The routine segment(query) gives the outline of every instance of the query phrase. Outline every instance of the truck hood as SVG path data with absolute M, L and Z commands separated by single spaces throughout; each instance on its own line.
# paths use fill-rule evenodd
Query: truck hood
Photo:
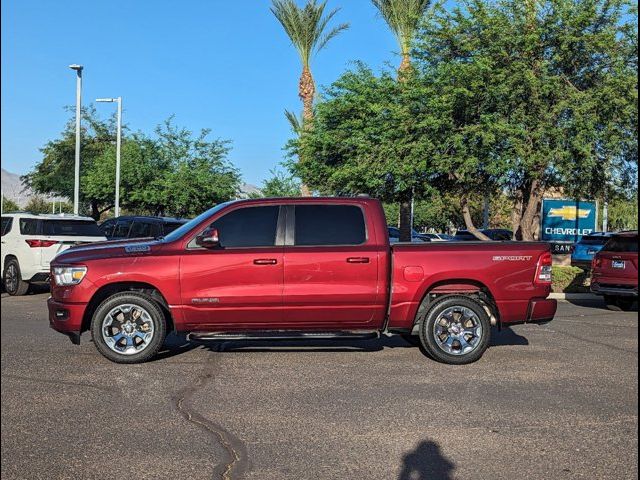
M 60 264 L 81 263 L 92 260 L 119 257 L 133 257 L 153 255 L 159 251 L 163 245 L 162 241 L 151 238 L 142 238 L 138 239 L 134 239 L 107 241 L 80 245 L 72 247 L 62 252 L 53 259 L 52 264 Z

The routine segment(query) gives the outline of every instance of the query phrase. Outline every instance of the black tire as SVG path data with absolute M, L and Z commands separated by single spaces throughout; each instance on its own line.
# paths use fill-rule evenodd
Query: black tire
M 12 258 L 6 262 L 3 274 L 3 280 L 5 291 L 12 296 L 22 296 L 28 293 L 30 283 L 22 280 L 20 267 L 17 259 Z
M 613 295 L 604 295 L 604 300 L 606 305 L 609 310 L 616 311 L 630 311 L 634 303 L 634 299 L 629 297 L 621 297 Z
M 113 362 L 127 364 L 143 363 L 154 357 L 164 342 L 166 335 L 166 321 L 163 313 L 157 302 L 147 295 L 130 292 L 124 292 L 115 294 L 103 301 L 93 314 L 91 325 L 91 331 L 94 343 L 98 351 L 105 357 Z M 153 324 L 153 334 L 146 347 L 137 353 L 129 354 L 115 352 L 107 343 L 102 332 L 102 322 L 111 310 L 124 305 L 131 305 L 139 307 L 147 312 Z
M 636 301 L 636 299 L 632 297 L 622 296 L 605 295 L 604 298 L 607 308 L 613 311 L 631 311 Z
M 462 365 L 475 362 L 481 357 L 489 346 L 491 331 L 491 325 L 489 317 L 484 307 L 479 303 L 469 297 L 452 295 L 443 297 L 435 301 L 419 321 L 419 333 L 422 346 L 431 357 L 437 361 L 452 365 Z M 469 309 L 476 317 L 472 320 L 476 326 L 475 331 L 479 331 L 479 335 L 467 337 L 463 334 L 464 340 L 475 341 L 472 350 L 466 353 L 449 353 L 442 348 L 436 339 L 434 328 L 435 323 L 440 320 L 443 313 L 451 309 Z M 455 340 L 458 346 L 462 346 L 459 341 Z
M 418 335 L 406 334 L 401 334 L 400 336 L 408 343 L 412 345 L 412 346 L 419 347 L 421 344 L 420 338 Z

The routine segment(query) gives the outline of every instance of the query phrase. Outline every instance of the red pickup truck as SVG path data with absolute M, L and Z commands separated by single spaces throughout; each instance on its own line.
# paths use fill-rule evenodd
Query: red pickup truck
M 303 198 L 244 200 L 219 204 L 163 238 L 102 243 L 71 248 L 57 256 L 51 264 L 51 297 L 48 301 L 50 326 L 79 343 L 81 333 L 90 329 L 97 349 L 110 360 L 123 363 L 138 363 L 155 356 L 169 331 L 187 335 L 191 340 L 290 339 L 357 338 L 397 334 L 422 345 L 434 359 L 454 365 L 475 362 L 488 347 L 492 325 L 500 326 L 528 322 L 547 322 L 555 316 L 556 302 L 547 298 L 551 288 L 551 256 L 548 244 L 505 242 L 450 242 L 390 245 L 382 204 L 373 198 Z

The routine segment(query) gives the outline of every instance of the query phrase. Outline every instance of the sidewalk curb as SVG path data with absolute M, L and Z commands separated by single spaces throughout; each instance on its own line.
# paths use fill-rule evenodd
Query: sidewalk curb
M 603 297 L 596 295 L 592 293 L 551 293 L 548 298 L 552 299 L 561 300 L 597 300 Z

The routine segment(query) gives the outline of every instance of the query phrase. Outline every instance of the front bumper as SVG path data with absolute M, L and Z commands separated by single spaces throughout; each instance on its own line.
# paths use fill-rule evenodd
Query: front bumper
M 87 305 L 84 303 L 69 303 L 59 302 L 50 297 L 47 301 L 49 316 L 49 323 L 51 328 L 70 337 L 74 343 L 79 343 L 79 338 L 82 326 L 82 322 Z

